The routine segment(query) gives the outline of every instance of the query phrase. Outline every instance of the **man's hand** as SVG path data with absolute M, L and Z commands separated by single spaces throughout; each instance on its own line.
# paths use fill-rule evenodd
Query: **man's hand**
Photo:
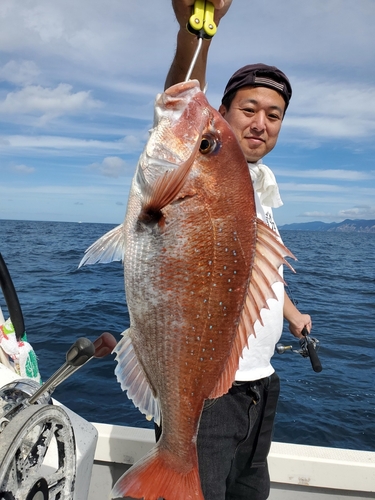
M 284 308 L 283 312 L 284 314 L 284 318 L 288 321 L 289 325 L 289 330 L 295 337 L 299 338 L 303 338 L 302 331 L 305 327 L 309 333 L 312 328 L 312 321 L 310 315 L 306 314 L 302 314 L 295 306 L 291 301 L 289 297 L 285 291 L 284 294 Z
M 299 338 L 303 338 L 303 335 L 301 333 L 304 328 L 306 328 L 309 333 L 312 327 L 311 319 L 310 315 L 306 314 L 299 313 L 299 310 L 298 312 L 299 314 L 294 317 L 290 322 L 289 320 L 289 329 L 292 334 L 296 337 Z

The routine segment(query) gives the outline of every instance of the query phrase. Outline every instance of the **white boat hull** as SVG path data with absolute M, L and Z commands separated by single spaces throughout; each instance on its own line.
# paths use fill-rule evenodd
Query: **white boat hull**
M 371 452 L 310 446 L 273 442 L 269 456 L 269 464 L 271 479 L 271 489 L 270 500 L 309 500 L 313 498 L 321 500 L 354 500 L 368 498 L 375 499 L 375 452 Z M 99 435 L 95 455 L 93 471 L 89 496 L 89 500 L 101 500 L 105 498 L 114 483 L 127 469 L 144 455 L 155 443 L 154 430 L 94 423 Z

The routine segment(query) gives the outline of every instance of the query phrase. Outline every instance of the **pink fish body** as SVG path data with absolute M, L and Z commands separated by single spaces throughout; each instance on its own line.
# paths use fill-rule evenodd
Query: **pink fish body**
M 274 282 L 282 280 L 277 270 L 285 261 L 283 256 L 293 256 L 277 239 L 276 235 L 256 217 L 254 194 L 247 163 L 232 130 L 220 114 L 209 105 L 196 80 L 174 85 L 156 99 L 155 125 L 140 160 L 133 180 L 124 224 L 104 236 L 90 248 L 84 260 L 90 262 L 117 259 L 121 252 L 124 264 L 126 297 L 130 318 L 130 327 L 116 348 L 118 365 L 116 369 L 118 380 L 139 409 L 159 422 L 162 417 L 162 437 L 151 452 L 136 464 L 117 482 L 112 493 L 114 497 L 125 496 L 155 500 L 161 497 L 167 500 L 204 500 L 199 479 L 196 445 L 197 433 L 204 400 L 224 395 L 231 387 L 242 351 L 268 298 L 275 297 L 271 287 Z

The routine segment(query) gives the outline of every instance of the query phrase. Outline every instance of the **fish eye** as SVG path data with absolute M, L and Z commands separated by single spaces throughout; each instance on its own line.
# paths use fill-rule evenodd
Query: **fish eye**
M 215 150 L 216 146 L 216 139 L 211 135 L 203 135 L 202 138 L 200 146 L 200 152 L 203 154 L 207 154 Z

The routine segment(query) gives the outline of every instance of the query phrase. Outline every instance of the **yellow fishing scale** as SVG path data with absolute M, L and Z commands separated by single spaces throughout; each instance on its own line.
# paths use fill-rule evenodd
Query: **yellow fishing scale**
M 203 38 L 208 39 L 212 38 L 215 34 L 217 30 L 217 26 L 214 20 L 214 6 L 211 2 L 204 0 L 196 0 L 193 7 L 193 12 L 187 25 L 187 28 L 189 32 L 197 36 L 198 40 L 198 44 L 188 71 L 185 81 L 189 80 L 199 54 L 203 42 Z
M 189 20 L 188 30 L 196 34 L 202 30 L 204 31 L 203 38 L 206 34 L 206 37 L 210 38 L 214 36 L 217 30 L 217 27 L 214 21 L 214 6 L 211 2 L 204 0 L 196 0 L 193 7 L 193 13 Z

